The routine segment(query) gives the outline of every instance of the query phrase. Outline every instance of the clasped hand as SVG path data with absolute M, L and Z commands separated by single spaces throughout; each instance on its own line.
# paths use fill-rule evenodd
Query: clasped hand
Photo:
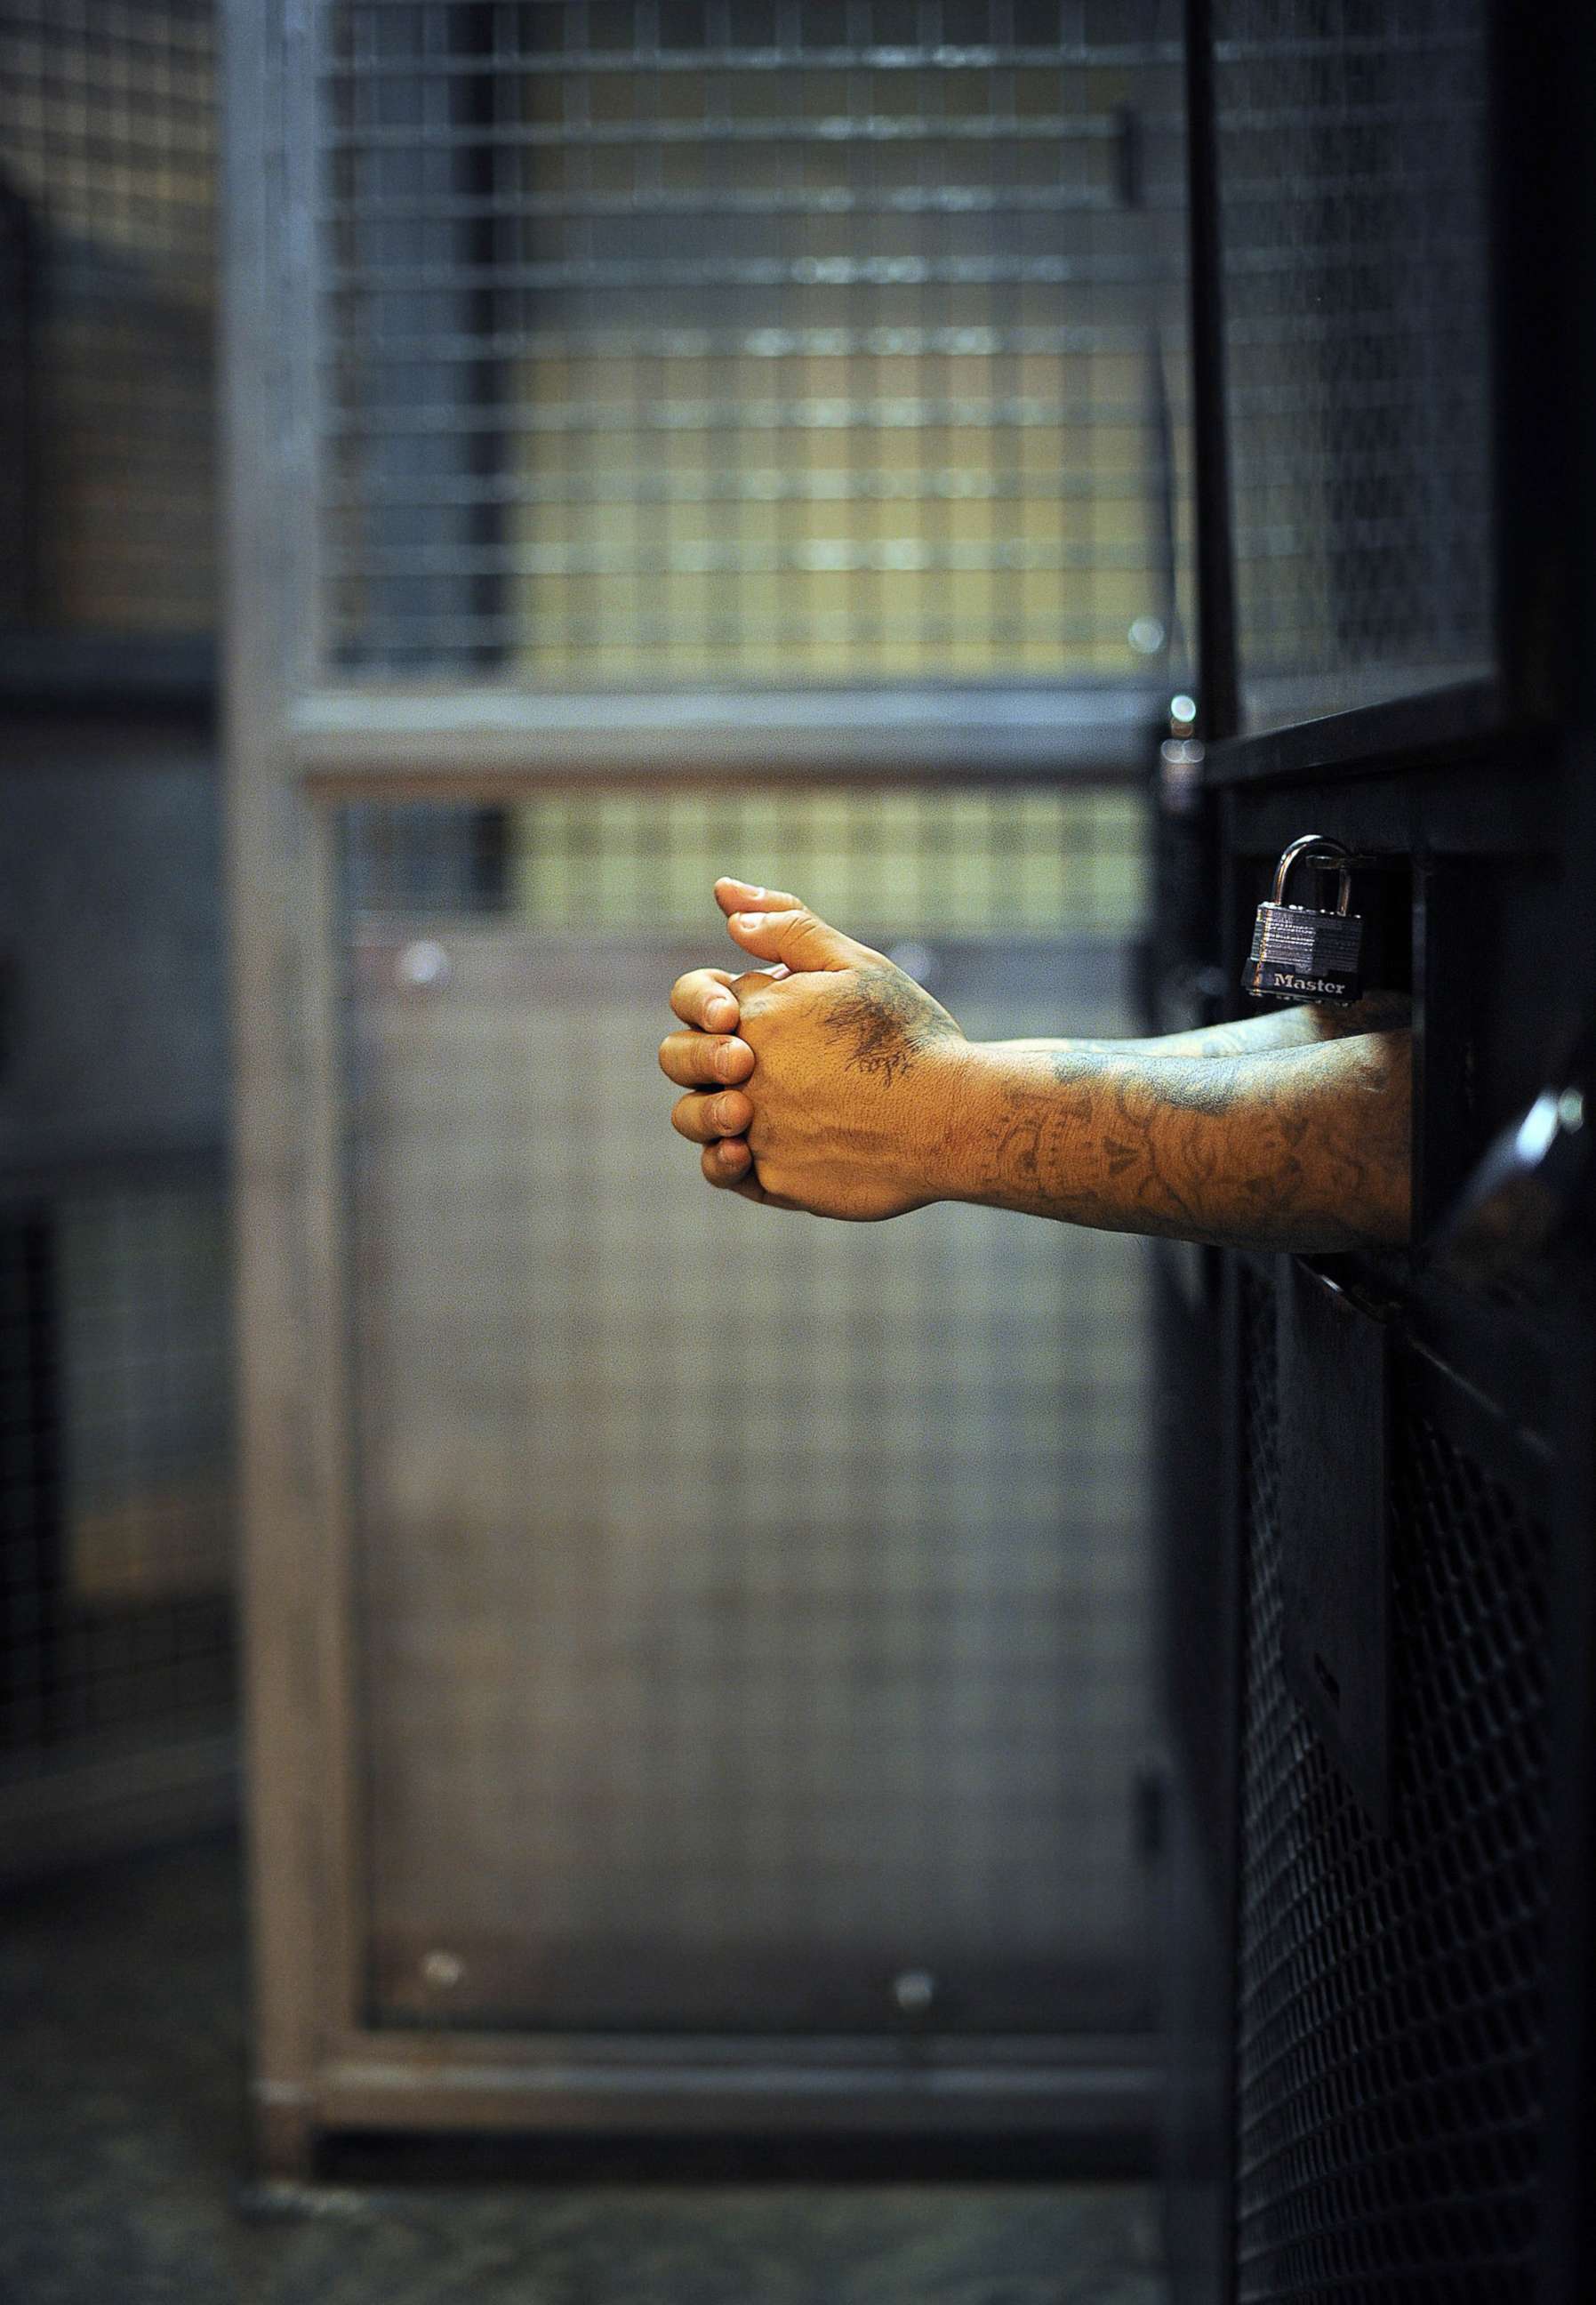
M 748 955 L 774 965 L 741 974 L 709 968 L 689 972 L 672 988 L 671 1007 L 682 1024 L 659 1047 L 660 1067 L 684 1093 L 672 1110 L 675 1128 L 700 1146 L 705 1179 L 762 1203 L 838 1218 L 877 1221 L 939 1198 L 938 1162 L 954 1107 L 964 1035 L 947 1010 L 886 957 L 828 927 L 792 896 L 723 877 L 714 888 L 731 935 Z

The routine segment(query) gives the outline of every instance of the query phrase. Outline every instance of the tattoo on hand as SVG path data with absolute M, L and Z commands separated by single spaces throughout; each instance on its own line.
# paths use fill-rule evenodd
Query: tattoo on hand
M 959 1025 L 913 981 L 895 969 L 861 974 L 853 988 L 835 1002 L 827 1014 L 826 1029 L 834 1039 L 851 1042 L 846 1059 L 849 1067 L 879 1078 L 890 1088 L 913 1068 L 930 1042 L 963 1038 Z

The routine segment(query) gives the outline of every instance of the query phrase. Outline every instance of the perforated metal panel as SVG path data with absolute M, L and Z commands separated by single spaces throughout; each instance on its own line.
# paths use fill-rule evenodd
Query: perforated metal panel
M 233 1485 L 225 1191 L 214 1161 L 78 1181 L 30 1199 L 9 1195 L 0 1208 L 0 1785 L 146 1742 L 168 1743 L 215 1733 L 229 1725 L 233 1697 L 232 1616 Z
M 1237 2298 L 1252 2305 L 1345 2296 L 1370 2305 L 1508 2305 L 1534 2297 L 1548 2012 L 1544 2001 L 1549 1884 L 1549 1541 L 1544 1528 L 1455 1441 L 1409 1404 L 1399 1415 L 1393 1470 L 1393 1600 L 1397 1735 L 1393 1832 L 1378 1835 L 1288 1695 L 1280 1663 L 1282 1603 L 1273 1290 L 1250 1272 L 1243 1278 L 1247 1543 L 1238 1971 L 1236 2180 Z
M 913 0 L 482 4 L 480 0 L 321 0 L 320 21 L 324 639 L 344 666 L 481 669 L 551 684 L 1142 671 L 1172 645 L 1184 539 L 1174 508 L 1174 432 L 1179 404 L 1179 77 L 1173 12 L 1142 0 L 1082 12 L 1053 0 Z
M 203 634 L 216 624 L 213 482 L 215 135 L 215 8 L 208 0 L 9 0 L 0 14 L 0 397 L 10 413 L 5 458 L 22 517 L 9 533 L 4 604 L 9 615 L 47 628 L 173 634 Z
M 773 851 L 754 842 L 755 808 L 711 795 L 537 803 L 500 838 L 435 811 L 437 904 L 416 903 L 425 811 L 405 815 L 407 901 L 380 911 L 385 811 L 355 814 L 352 1120 L 369 1993 L 379 2020 L 804 2032 L 1131 2030 L 1146 2022 L 1146 1982 L 1131 1788 L 1148 1731 L 1141 1264 L 1137 1244 L 971 1209 L 931 1208 L 885 1227 L 824 1226 L 706 1191 L 653 1064 L 670 977 L 715 953 L 702 847 L 717 819 L 750 863 L 793 863 L 879 939 L 911 915 L 922 940 L 913 960 L 975 1034 L 1125 1029 L 1125 928 L 1137 897 L 1136 818 L 1109 795 L 1078 855 L 1079 795 L 785 794 Z M 902 838 L 946 813 L 964 838 L 964 865 Z M 673 918 L 683 876 L 697 875 L 692 941 Z M 894 1998 L 904 1971 L 935 1978 L 929 2007 Z M 508 850 L 523 861 L 505 879 L 471 864 Z M 629 933 L 582 934 L 584 906 Z M 607 813 L 645 837 L 609 847 Z
M 1380 15 L 1350 0 L 1218 0 L 1213 14 L 1238 651 L 1246 720 L 1253 728 L 1411 693 L 1490 668 L 1492 617 L 1488 382 L 1489 276 L 1484 157 L 1484 7 L 1435 0 Z

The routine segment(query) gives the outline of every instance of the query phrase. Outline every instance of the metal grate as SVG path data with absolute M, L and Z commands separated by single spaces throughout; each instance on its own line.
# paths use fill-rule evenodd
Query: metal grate
M 1253 727 L 1400 696 L 1487 669 L 1492 657 L 1482 4 L 1427 0 L 1380 19 L 1356 0 L 1222 0 L 1214 11 L 1238 644 L 1247 719 Z
M 218 1176 L 188 1174 L 79 1184 L 30 1200 L 9 1198 L 0 1219 L 0 1778 L 126 1751 L 129 1735 L 166 1743 L 227 1727 L 233 1698 L 231 1615 L 233 1490 L 225 1192 Z
M 1545 2013 L 1542 2000 L 1548 1885 L 1548 1538 L 1513 1499 L 1422 1416 L 1403 1414 L 1394 1466 L 1393 1582 L 1398 1736 L 1394 1830 L 1376 1835 L 1289 1697 L 1281 1673 L 1273 1294 L 1263 1281 L 1245 1279 L 1245 1447 L 1250 1502 L 1242 1792 L 1237 2167 L 1238 2298 L 1249 2305 L 1348 2296 L 1371 2305 L 1508 2305 L 1532 2298 Z
M 0 344 L 11 480 L 22 512 L 8 557 L 4 613 L 34 625 L 122 633 L 200 634 L 215 625 L 212 470 L 215 174 L 213 5 L 207 0 L 9 0 L 0 13 Z
M 387 2021 L 819 2032 L 1109 2030 L 1145 2025 L 1147 1984 L 1130 1790 L 1148 1729 L 1140 1255 L 1134 1243 L 963 1209 L 931 1209 L 883 1228 L 784 1221 L 702 1187 L 692 1152 L 672 1138 L 654 1059 L 670 976 L 722 946 L 708 901 L 707 828 L 735 823 L 748 870 L 791 874 L 877 939 L 951 879 L 952 919 L 921 911 L 917 961 L 972 1032 L 1122 1031 L 1138 829 L 1108 796 L 1081 905 L 1017 937 L 1004 860 L 1015 855 L 1020 795 L 964 794 L 963 868 L 923 852 L 905 889 L 900 798 L 791 792 L 771 813 L 723 795 L 543 803 L 488 843 L 457 812 L 436 811 L 437 905 L 356 912 L 351 924 L 352 1175 L 369 1982 L 374 2015 Z M 416 890 L 423 817 L 363 808 L 349 815 L 350 883 L 367 906 L 389 895 L 384 842 Z M 533 866 L 482 882 L 470 860 L 509 848 Z M 678 866 L 698 876 L 691 941 L 676 921 Z M 895 1997 L 904 1971 L 935 1978 L 929 2008 Z M 943 802 L 907 795 L 922 829 Z M 1072 814 L 1053 801 L 1054 854 Z
M 323 0 L 320 13 L 321 515 L 327 650 L 344 667 L 500 671 L 548 685 L 1148 671 L 1174 644 L 1185 552 L 1174 478 L 1179 413 L 1180 59 L 1173 9 L 1144 0 L 1082 10 L 1054 0 Z

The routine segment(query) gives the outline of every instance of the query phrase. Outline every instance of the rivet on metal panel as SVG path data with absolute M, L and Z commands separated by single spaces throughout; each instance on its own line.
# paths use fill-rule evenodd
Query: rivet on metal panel
M 892 1993 L 896 2006 L 904 2015 L 919 2016 L 928 2012 L 936 1996 L 936 1982 L 930 1971 L 911 1969 L 900 1973 L 894 1980 Z
M 450 973 L 449 957 L 442 946 L 432 940 L 416 940 L 405 945 L 395 957 L 395 977 L 401 988 L 407 991 L 440 990 L 446 984 Z

